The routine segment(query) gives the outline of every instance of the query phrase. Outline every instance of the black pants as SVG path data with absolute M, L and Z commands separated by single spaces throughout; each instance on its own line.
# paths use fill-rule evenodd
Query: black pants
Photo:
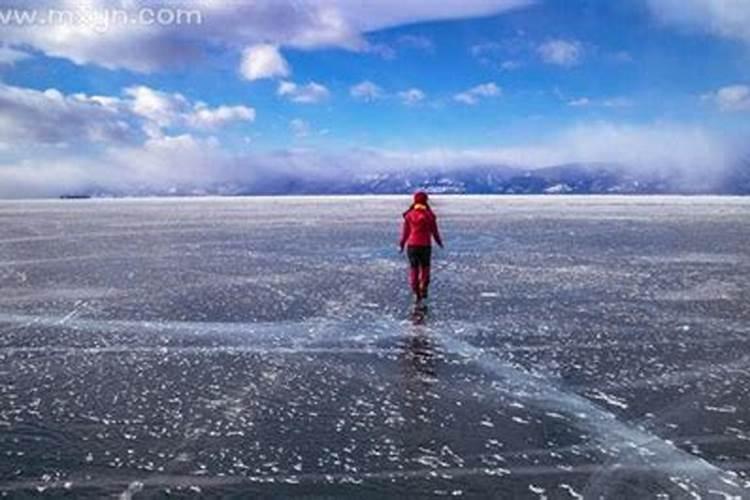
M 409 274 L 409 278 L 410 286 L 419 299 L 427 297 L 427 291 L 430 281 L 430 272 L 431 250 L 431 246 L 409 246 L 407 249 L 407 254 L 410 265 Z
M 411 267 L 430 267 L 431 259 L 431 246 L 409 246 L 407 249 L 407 254 L 409 261 Z

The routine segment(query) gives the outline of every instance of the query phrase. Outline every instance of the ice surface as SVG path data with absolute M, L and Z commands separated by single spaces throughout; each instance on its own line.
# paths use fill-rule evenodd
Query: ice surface
M 71 495 L 78 497 L 149 498 L 167 493 L 178 496 L 415 498 L 436 496 L 526 498 L 744 498 L 750 496 L 750 246 L 750 199 L 699 197 L 444 197 L 435 199 L 448 249 L 436 252 L 430 315 L 424 326 L 410 323 L 405 264 L 395 249 L 404 197 L 358 197 L 0 202 L 0 496 Z

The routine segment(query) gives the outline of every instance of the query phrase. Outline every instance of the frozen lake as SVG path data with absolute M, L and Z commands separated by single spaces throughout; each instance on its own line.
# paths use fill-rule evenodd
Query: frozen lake
M 400 219 L 409 197 L 270 198 L 0 202 L 0 495 L 137 498 L 192 497 L 420 498 L 437 496 L 473 498 L 750 498 L 750 199 L 697 197 L 437 197 L 435 203 L 447 249 L 435 253 L 430 315 L 424 326 L 410 323 L 405 260 L 396 251 Z

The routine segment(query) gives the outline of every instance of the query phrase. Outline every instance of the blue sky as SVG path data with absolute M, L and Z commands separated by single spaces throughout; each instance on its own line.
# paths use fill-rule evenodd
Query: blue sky
M 265 0 L 252 5 L 225 1 L 202 11 L 199 25 L 113 26 L 95 32 L 88 26 L 12 25 L 0 26 L 0 111 L 0 195 L 49 195 L 86 186 L 205 185 L 215 182 L 248 182 L 269 169 L 290 168 L 360 168 L 459 167 L 463 164 L 514 164 L 531 167 L 570 161 L 617 161 L 641 168 L 669 165 L 679 171 L 718 168 L 733 160 L 750 126 L 750 2 L 703 0 L 495 0 L 371 2 Z M 91 1 L 90 10 L 99 15 L 115 8 L 116 2 Z M 164 7 L 200 10 L 200 1 L 162 2 Z M 38 1 L 36 16 L 67 3 Z M 11 8 L 0 0 L 0 15 Z

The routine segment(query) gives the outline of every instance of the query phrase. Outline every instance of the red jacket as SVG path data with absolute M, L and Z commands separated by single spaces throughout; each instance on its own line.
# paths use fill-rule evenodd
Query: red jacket
M 404 220 L 400 245 L 401 249 L 405 246 L 431 246 L 433 236 L 438 245 L 442 247 L 442 241 L 439 233 L 436 216 L 426 205 L 415 205 L 404 213 Z

